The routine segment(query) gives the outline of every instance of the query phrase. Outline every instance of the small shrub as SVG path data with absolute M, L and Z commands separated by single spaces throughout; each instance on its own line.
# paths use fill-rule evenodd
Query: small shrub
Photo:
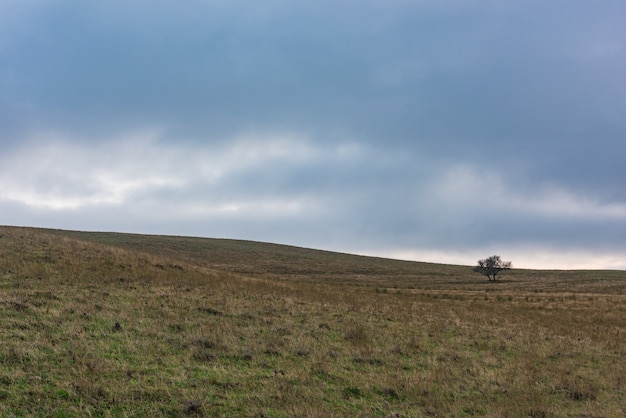
M 365 345 L 370 342 L 370 338 L 366 329 L 363 325 L 357 324 L 348 329 L 345 334 L 345 339 L 350 342 L 356 345 Z

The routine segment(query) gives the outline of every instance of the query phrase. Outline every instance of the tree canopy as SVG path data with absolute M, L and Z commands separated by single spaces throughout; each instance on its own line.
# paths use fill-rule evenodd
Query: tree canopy
M 509 261 L 503 261 L 499 255 L 494 255 L 487 258 L 479 260 L 477 266 L 474 267 L 473 271 L 483 275 L 487 276 L 489 281 L 497 281 L 497 276 L 501 271 L 510 269 L 512 267 L 512 263 Z

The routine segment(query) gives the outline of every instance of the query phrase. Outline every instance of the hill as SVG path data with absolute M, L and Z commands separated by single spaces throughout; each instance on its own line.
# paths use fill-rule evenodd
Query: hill
M 0 227 L 0 415 L 5 416 L 203 416 L 623 416 L 626 412 L 624 397 L 626 341 L 626 272 L 511 270 L 500 283 L 489 283 L 466 267 L 388 260 L 248 241 Z
M 412 262 L 346 254 L 267 243 L 237 240 L 167 236 L 52 230 L 46 230 L 47 233 L 149 253 L 155 255 L 174 258 L 195 265 L 251 275 L 270 275 L 300 279 L 331 280 L 373 279 L 393 276 L 397 278 L 436 275 L 463 277 L 471 270 L 466 267 Z

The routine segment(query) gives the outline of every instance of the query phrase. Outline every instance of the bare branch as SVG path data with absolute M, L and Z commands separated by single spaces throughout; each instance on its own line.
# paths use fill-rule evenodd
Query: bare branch
M 485 259 L 478 260 L 477 264 L 478 265 L 474 267 L 473 271 L 481 274 L 486 276 L 490 281 L 497 281 L 497 276 L 501 271 L 511 269 L 512 265 L 511 261 L 503 261 L 500 256 L 494 255 Z

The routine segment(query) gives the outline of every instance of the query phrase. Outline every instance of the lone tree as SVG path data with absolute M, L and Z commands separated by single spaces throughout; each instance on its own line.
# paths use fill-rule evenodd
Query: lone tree
M 500 256 L 494 255 L 485 259 L 478 260 L 478 265 L 474 267 L 473 271 L 483 275 L 487 276 L 489 281 L 497 281 L 497 275 L 503 270 L 507 270 L 511 268 L 512 264 L 510 261 L 503 261 Z

